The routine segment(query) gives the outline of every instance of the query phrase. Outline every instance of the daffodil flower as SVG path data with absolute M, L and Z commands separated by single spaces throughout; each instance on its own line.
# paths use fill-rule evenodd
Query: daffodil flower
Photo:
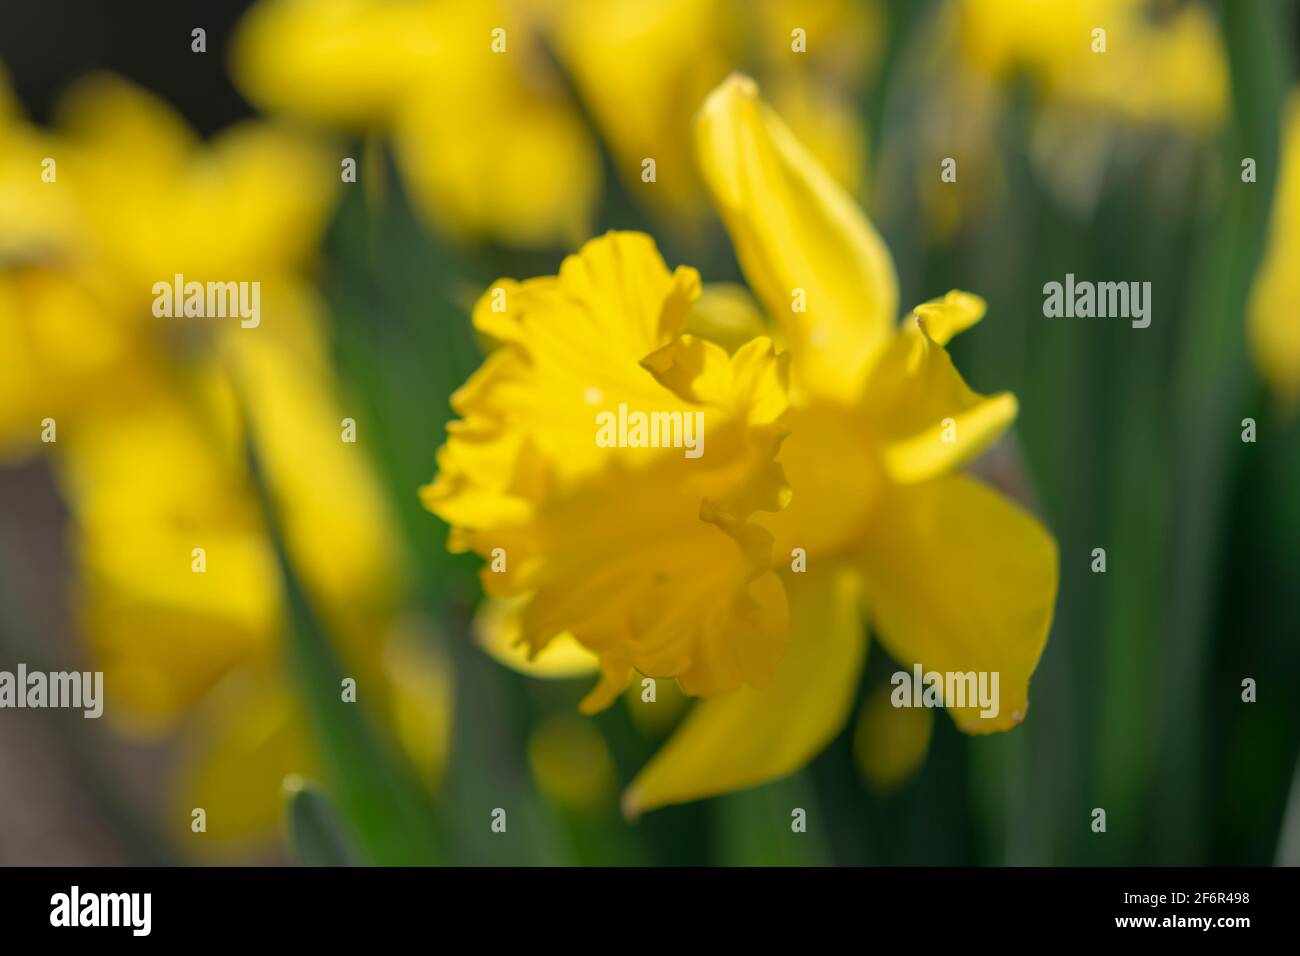
M 389 135 L 406 184 L 418 208 L 437 227 L 460 239 L 493 239 L 526 246 L 575 241 L 587 230 L 601 188 L 599 153 L 567 89 L 540 46 L 538 19 L 543 10 L 502 0 L 271 0 L 255 6 L 239 27 L 232 53 L 232 71 L 242 90 L 263 109 L 288 112 L 356 133 Z
M 962 60 L 975 70 L 1000 81 L 1025 73 L 1048 101 L 1139 123 L 1166 123 L 1195 131 L 1215 129 L 1226 111 L 1228 92 L 1227 61 L 1214 19 L 1201 3 L 1190 3 L 1162 14 L 1151 10 L 1159 5 L 1145 0 L 1001 0 L 995 4 L 975 0 L 958 0 L 955 11 L 957 42 Z
M 702 187 L 692 165 L 690 119 L 695 109 L 736 64 L 745 63 L 762 77 L 774 102 L 795 118 L 797 130 L 814 154 L 850 192 L 858 188 L 866 161 L 865 133 L 854 100 L 878 59 L 885 30 L 881 4 L 856 0 L 667 0 L 651 4 L 639 0 L 578 0 L 553 6 L 547 35 L 636 197 L 650 197 L 649 208 L 668 213 L 667 223 L 696 222 L 706 210 Z M 655 158 L 659 174 L 651 188 L 641 181 L 644 158 Z
M 177 802 L 209 809 L 209 846 L 273 837 L 282 814 L 281 780 L 288 772 L 314 772 L 315 759 L 291 676 L 285 671 L 284 608 L 277 562 L 246 464 L 245 444 L 255 446 L 296 569 L 332 627 L 350 671 L 430 773 L 446 751 L 448 682 L 397 623 L 404 565 L 391 514 L 359 447 L 342 442 L 340 405 L 318 303 L 302 273 L 329 211 L 333 173 L 316 149 L 284 131 L 259 123 L 243 124 L 204 144 L 166 104 L 117 78 L 97 75 L 75 85 L 59 104 L 57 132 L 31 131 L 12 111 L 0 121 L 0 141 L 23 146 L 0 150 L 5 248 L 0 256 L 0 328 L 19 375 L 5 376 L 3 437 L 16 452 L 48 451 L 70 509 L 76 623 L 111 691 L 106 715 L 118 730 L 147 738 L 185 728 L 192 740 L 182 760 Z M 263 316 L 256 328 L 244 328 L 237 317 L 159 317 L 152 309 L 155 285 L 179 274 L 196 281 L 259 283 Z M 46 416 L 57 420 L 57 441 L 37 443 Z M 54 179 L 42 181 L 42 156 L 56 161 Z M 185 826 L 189 812 L 170 816 Z
M 897 323 L 897 281 L 888 251 L 861 211 L 758 96 L 753 81 L 734 75 L 708 97 L 697 120 L 696 145 L 703 177 L 734 243 L 745 277 L 774 324 L 728 352 L 702 335 L 720 324 L 692 269 L 667 270 L 648 236 L 618 232 L 590 242 L 553 277 L 494 284 L 475 309 L 474 324 L 497 348 L 452 400 L 457 414 L 423 501 L 452 526 L 450 546 L 490 558 L 482 578 L 499 624 L 542 666 L 550 641 L 585 647 L 598 658 L 602 677 L 583 705 L 589 711 L 611 702 L 632 672 L 674 680 L 701 700 L 624 795 L 627 814 L 759 784 L 799 769 L 837 734 L 853 707 L 866 650 L 864 611 L 881 643 L 900 664 L 947 672 L 990 671 L 1001 675 L 998 715 L 982 717 L 977 707 L 949 707 L 958 728 L 974 734 L 1011 728 L 1027 713 L 1029 681 L 1047 637 L 1057 584 L 1056 543 L 1037 521 L 995 492 L 955 472 L 998 438 L 1017 414 L 1012 395 L 978 396 L 959 377 L 943 345 L 984 316 L 984 302 L 960 291 L 926 303 Z M 694 462 L 675 449 L 601 448 L 593 439 L 595 414 L 620 404 L 648 411 L 703 411 L 709 449 Z M 726 337 L 743 339 L 733 291 Z
M 387 135 L 416 206 L 434 226 L 459 239 L 488 239 L 521 246 L 577 243 L 586 234 L 603 186 L 599 150 L 583 114 L 595 123 L 632 195 L 673 223 L 692 222 L 702 207 L 700 183 L 690 167 L 689 115 L 736 62 L 753 62 L 770 78 L 778 101 L 796 111 L 817 153 L 849 188 L 856 186 L 865 160 L 865 142 L 852 99 L 877 57 L 882 16 L 877 1 L 843 0 L 791 3 L 786 0 L 573 0 L 565 3 L 507 0 L 265 0 L 253 8 L 238 30 L 232 58 L 233 76 L 247 96 L 260 106 L 354 133 Z
M 914 178 L 932 233 L 946 239 L 962 222 L 998 205 L 1012 172 L 1003 166 L 999 137 L 1010 108 L 1009 90 L 1027 90 L 1031 106 L 1026 147 L 1038 174 L 1063 205 L 1084 217 L 1095 207 L 1107 169 L 1149 146 L 1150 137 L 1133 135 L 1140 130 L 1173 132 L 1190 141 L 1202 141 L 1219 128 L 1227 111 L 1229 94 L 1227 58 L 1215 19 L 1202 3 L 1192 2 L 1172 7 L 1143 0 L 955 0 L 943 8 L 916 46 L 929 68 L 922 106 L 914 112 L 921 163 L 902 153 L 882 159 L 882 199 L 896 186 L 895 178 Z M 928 157 L 951 159 L 961 167 L 942 179 Z
M 53 272 L 45 266 L 70 259 L 81 242 L 76 209 L 66 190 L 57 188 L 58 165 L 52 139 L 24 122 L 9 91 L 6 72 L 0 64 L 0 343 L 0 461 L 27 459 L 41 446 L 42 421 L 56 425 L 92 391 L 96 373 L 122 352 L 122 342 L 114 329 L 80 319 L 89 309 L 87 291 Z

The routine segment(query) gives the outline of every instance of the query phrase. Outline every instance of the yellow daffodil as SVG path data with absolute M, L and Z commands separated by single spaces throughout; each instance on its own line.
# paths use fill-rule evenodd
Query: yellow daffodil
M 419 209 L 438 227 L 460 238 L 485 238 L 527 245 L 576 242 L 588 227 L 601 182 L 599 154 L 568 91 L 543 50 L 537 20 L 543 8 L 505 0 L 270 0 L 255 6 L 239 29 L 232 55 L 234 77 L 249 97 L 264 109 L 289 112 L 357 133 L 385 133 L 393 138 L 397 160 Z
M 1208 10 L 1199 3 L 1190 3 L 1162 13 L 1146 0 L 1000 0 L 994 4 L 975 0 L 957 0 L 958 44 L 964 63 L 1000 81 L 1027 74 L 1048 100 L 1137 122 L 1167 123 L 1194 130 L 1214 129 L 1222 119 L 1227 103 L 1228 80 L 1226 60 L 1216 24 Z
M 314 771 L 314 758 L 285 659 L 283 594 L 259 496 L 246 470 L 245 447 L 256 448 L 292 562 L 340 643 L 346 665 L 426 766 L 445 755 L 447 690 L 394 626 L 402 590 L 403 564 L 391 517 L 358 446 L 342 441 L 343 417 L 316 299 L 302 273 L 329 211 L 334 173 L 316 150 L 281 130 L 250 122 L 203 144 L 167 105 L 122 81 L 102 75 L 78 83 L 59 105 L 58 133 L 0 172 L 0 193 L 21 197 L 5 210 L 39 210 L 55 199 L 72 209 L 70 238 L 42 236 L 40 223 L 18 214 L 0 268 L 0 324 L 33 346 L 19 357 L 40 359 L 19 390 L 17 433 L 39 436 L 43 417 L 57 418 L 57 440 L 48 444 L 71 511 L 78 621 L 109 689 L 108 718 L 124 731 L 148 736 L 183 728 L 194 742 L 183 765 L 179 799 L 186 811 L 168 814 L 187 834 L 191 807 L 207 810 L 207 847 L 272 836 L 282 814 L 280 788 L 285 773 Z M 242 284 L 258 288 L 258 319 L 159 315 L 158 289 L 182 280 Z M 57 161 L 57 179 L 42 181 L 41 153 Z M 443 735 L 410 732 L 417 723 Z
M 882 29 L 878 3 L 843 0 L 741 2 L 737 0 L 578 0 L 568 3 L 525 0 L 265 0 L 249 14 L 238 34 L 232 62 L 236 80 L 254 103 L 357 133 L 382 132 L 391 135 L 404 176 L 421 209 L 434 224 L 460 238 L 488 238 L 523 245 L 573 243 L 586 234 L 602 184 L 598 151 L 578 106 L 584 107 L 608 144 L 619 173 L 648 207 L 678 216 L 696 214 L 702 197 L 689 152 L 689 117 L 708 91 L 733 68 L 746 63 L 770 78 L 777 101 L 805 120 L 800 129 L 840 180 L 854 189 L 865 163 L 865 141 L 851 101 L 878 52 Z M 647 180 L 646 160 L 654 160 L 653 180 Z
M 921 44 L 930 85 L 916 119 L 921 160 L 901 155 L 884 163 L 890 173 L 881 187 L 885 201 L 896 177 L 914 176 L 934 237 L 946 238 L 966 219 L 997 205 L 1008 175 L 1002 166 L 1000 137 L 1010 101 L 1006 91 L 1021 83 L 1029 92 L 1032 105 L 1027 146 L 1036 170 L 1061 203 L 1085 216 L 1097 200 L 1106 170 L 1149 141 L 1132 133 L 1138 129 L 1172 131 L 1190 139 L 1202 139 L 1218 129 L 1227 111 L 1229 86 L 1226 56 L 1215 19 L 1202 3 L 1192 1 L 1174 8 L 1142 0 L 952 0 Z M 947 158 L 956 161 L 955 178 L 940 179 L 938 165 Z
M 1300 91 L 1291 94 L 1283 130 L 1284 137 L 1267 249 L 1252 290 L 1248 315 L 1249 340 L 1256 365 L 1286 414 L 1293 415 L 1300 406 L 1300 323 L 1297 319 L 1294 304 L 1300 297 Z
M 452 400 L 457 414 L 423 501 L 452 526 L 450 546 L 485 556 L 484 588 L 492 598 L 515 601 L 501 619 L 516 622 L 519 645 L 541 662 L 557 634 L 594 652 L 603 675 L 583 709 L 609 704 L 634 670 L 650 677 L 676 679 L 688 694 L 704 697 L 624 795 L 627 814 L 761 783 L 800 768 L 840 730 L 852 707 L 866 650 L 864 610 L 883 645 L 900 664 L 947 672 L 997 672 L 1001 688 L 998 712 L 984 717 L 974 706 L 948 708 L 958 727 L 970 734 L 1008 729 L 1026 716 L 1029 684 L 1050 626 L 1057 578 L 1056 543 L 1033 518 L 957 469 L 995 441 L 1017 413 L 1012 395 L 978 396 L 959 377 L 943 345 L 984 316 L 983 301 L 959 291 L 920 306 L 897 325 L 897 281 L 888 251 L 860 210 L 757 94 L 753 81 L 734 75 L 709 96 L 697 120 L 696 145 L 701 172 L 734 242 L 745 277 L 775 325 L 730 351 L 702 336 L 721 326 L 734 343 L 746 322 L 732 290 L 725 322 L 687 267 L 669 273 L 648 237 L 618 232 L 590 242 L 553 277 L 496 283 L 475 308 L 474 324 L 497 348 Z M 601 442 L 600 421 L 613 408 L 627 420 L 634 411 L 703 414 L 704 453 L 693 459 L 673 442 Z
M 673 0 L 659 4 L 635 0 L 580 0 L 556 5 L 549 36 L 635 195 L 652 197 L 652 205 L 679 217 L 698 218 L 703 193 L 691 157 L 690 118 L 707 93 L 732 70 L 743 65 L 764 77 L 776 103 L 798 119 L 796 130 L 841 183 L 852 191 L 859 185 L 866 156 L 865 135 L 853 104 L 879 54 L 884 27 L 880 4 L 855 0 L 743 0 Z M 657 162 L 653 188 L 643 184 L 643 161 L 650 157 Z
M 53 272 L 50 266 L 65 263 L 76 254 L 81 241 L 75 207 L 66 189 L 59 186 L 58 152 L 50 138 L 24 122 L 8 90 L 7 78 L 0 67 L 0 339 L 5 345 L 0 351 L 0 461 L 25 458 L 42 446 L 42 434 L 57 439 L 58 423 L 93 393 L 99 373 L 118 359 L 123 345 L 115 330 L 83 319 L 92 309 L 89 291 L 73 278 Z

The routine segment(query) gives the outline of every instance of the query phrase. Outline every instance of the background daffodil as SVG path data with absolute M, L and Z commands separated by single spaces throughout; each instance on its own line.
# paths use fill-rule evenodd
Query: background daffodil
M 628 813 L 748 786 L 798 769 L 840 729 L 855 698 L 865 648 L 864 607 L 895 660 L 940 671 L 999 671 L 1003 690 L 999 715 L 982 719 L 975 708 L 952 709 L 957 725 L 970 733 L 1006 729 L 1024 719 L 1029 680 L 1047 637 L 1056 587 L 1056 545 L 1034 519 L 977 482 L 951 474 L 998 438 L 1017 412 L 1012 396 L 980 397 L 963 383 L 942 346 L 985 313 L 981 300 L 958 292 L 920 307 L 896 329 L 897 286 L 888 252 L 859 209 L 758 96 L 753 81 L 733 76 L 706 100 L 696 127 L 700 164 L 747 277 L 790 354 L 790 400 L 768 338 L 759 336 L 733 353 L 681 332 L 699 280 L 687 269 L 671 278 L 645 237 L 614 235 L 592 242 L 555 277 L 495 285 L 474 313 L 477 328 L 501 345 L 452 401 L 460 415 L 439 455 L 440 475 L 424 492 L 426 504 L 453 526 L 451 545 L 488 555 L 500 547 L 515 570 L 482 573 L 486 590 L 495 597 L 527 595 L 519 640 L 536 654 L 561 633 L 599 654 L 605 677 L 585 707 L 607 704 L 634 668 L 647 676 L 677 678 L 688 693 L 707 697 L 632 785 L 623 802 Z M 702 469 L 675 451 L 607 450 L 592 442 L 592 412 L 608 402 L 666 408 L 665 386 L 681 400 L 717 394 L 736 421 L 760 425 L 762 455 L 743 451 L 755 438 L 722 441 L 726 418 L 708 427 L 713 458 Z M 807 573 L 776 572 L 799 550 L 807 556 Z M 775 463 L 770 431 L 789 430 Z M 718 518 L 721 498 L 751 501 Z M 791 307 L 796 288 L 807 308 Z
M 633 194 L 670 221 L 696 218 L 703 196 L 691 162 L 689 119 L 698 103 L 735 63 L 746 63 L 770 79 L 779 103 L 789 106 L 820 157 L 850 189 L 858 185 L 866 158 L 865 138 L 850 104 L 877 60 L 882 13 L 879 4 L 840 0 L 793 3 L 784 0 L 645 3 L 638 0 L 579 0 L 567 4 L 532 0 L 263 0 L 242 23 L 232 62 L 241 88 L 259 105 L 358 133 L 389 134 L 406 182 L 429 221 L 460 239 L 486 239 L 524 246 L 576 243 L 588 232 L 601 186 L 602 168 L 587 116 L 608 145 L 616 169 Z M 653 189 L 642 181 L 645 159 L 656 161 Z
M 913 179 L 935 238 L 943 240 L 996 204 L 1016 173 L 1018 157 L 1006 155 L 1005 129 L 1012 124 L 1027 123 L 1027 150 L 1035 172 L 1052 189 L 1055 199 L 1078 216 L 1092 215 L 1107 172 L 1119 165 L 1138 168 L 1140 158 L 1154 154 L 1164 160 L 1164 179 L 1187 175 L 1180 154 L 1170 157 L 1169 140 L 1180 138 L 1199 144 L 1218 130 L 1226 114 L 1229 82 L 1220 30 L 1211 12 L 1200 1 L 1177 5 L 1136 0 L 956 0 L 943 6 L 916 43 L 911 68 L 928 76 L 924 98 L 910 105 L 917 129 L 915 152 L 907 155 L 899 142 L 880 163 L 887 173 L 878 182 L 881 203 L 895 202 L 889 191 L 898 179 Z M 948 158 L 958 163 L 956 178 L 943 182 L 931 174 L 935 165 Z
M 42 416 L 57 418 L 57 441 L 39 446 L 52 452 L 70 511 L 79 625 L 114 697 L 108 719 L 128 733 L 150 739 L 183 727 L 192 743 L 178 780 L 176 830 L 189 829 L 189 807 L 206 808 L 212 845 L 225 848 L 272 837 L 282 814 L 281 782 L 288 772 L 316 773 L 318 764 L 285 659 L 283 593 L 261 502 L 247 470 L 246 446 L 255 447 L 292 562 L 330 622 L 350 671 L 361 685 L 380 689 L 381 710 L 401 730 L 414 706 L 438 736 L 404 734 L 426 767 L 445 756 L 448 695 L 434 660 L 395 627 L 404 588 L 404 561 L 389 512 L 361 451 L 340 441 L 343 414 L 321 324 L 321 308 L 305 279 L 305 266 L 329 208 L 331 175 L 314 148 L 284 131 L 250 122 L 204 145 L 164 102 L 114 77 L 97 75 L 71 88 L 60 106 L 58 132 L 18 155 L 32 164 L 41 153 L 57 159 L 57 181 L 47 184 L 15 164 L 0 181 L 21 201 L 5 207 L 14 221 L 0 282 L 0 320 L 30 349 L 18 355 L 26 374 L 7 381 L 18 411 L 9 433 L 39 437 Z M 196 281 L 258 282 L 264 316 L 256 328 L 242 328 L 238 318 L 159 318 L 152 310 L 155 282 L 170 283 L 177 273 Z M 70 206 L 68 234 L 54 234 L 47 196 Z M 398 674 L 386 670 L 399 645 L 414 644 Z M 282 176 L 313 185 L 289 191 L 276 186 Z M 4 135 L 32 139 L 36 134 L 7 127 Z M 41 346 L 52 335 L 76 348 Z M 203 550 L 201 573 L 194 570 L 195 548 Z
M 580 0 L 554 5 L 548 36 L 634 194 L 649 197 L 649 203 L 672 224 L 674 220 L 698 221 L 706 205 L 691 153 L 691 118 L 709 91 L 740 63 L 763 78 L 773 100 L 798 120 L 796 130 L 838 180 L 852 192 L 860 186 L 867 159 L 864 131 L 853 112 L 853 96 L 865 88 L 879 58 L 885 11 L 878 2 L 761 0 L 755 2 L 674 0 L 666 3 L 644 3 L 637 0 Z M 652 190 L 639 183 L 644 158 L 655 158 L 658 174 Z
M 600 157 L 571 96 L 541 45 L 540 21 L 548 6 L 499 0 L 272 0 L 254 7 L 243 24 L 232 56 L 233 73 L 251 100 L 269 110 L 289 112 L 360 134 L 389 134 L 406 183 L 419 209 L 439 228 L 458 238 L 495 240 L 527 246 L 575 242 L 588 230 L 601 183 Z
M 996 3 L 958 0 L 955 10 L 958 49 L 964 62 L 979 72 L 1002 82 L 1026 74 L 1047 102 L 1139 122 L 1160 122 L 1202 130 L 1213 129 L 1223 118 L 1227 95 L 1226 65 L 1218 28 L 1208 10 L 1198 2 L 1174 6 L 1140 0 L 1000 0 Z

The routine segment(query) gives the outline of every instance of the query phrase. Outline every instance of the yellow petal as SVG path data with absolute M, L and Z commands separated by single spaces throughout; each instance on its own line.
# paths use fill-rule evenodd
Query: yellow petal
M 179 113 L 157 96 L 115 75 L 98 72 L 79 79 L 66 90 L 56 106 L 56 124 L 77 144 L 92 144 L 99 150 L 123 160 L 136 160 L 145 155 L 151 158 L 149 165 L 131 162 L 118 171 L 124 177 L 166 176 L 172 173 L 198 145 L 198 139 Z
M 242 91 L 254 102 L 268 110 L 290 110 L 317 120 L 340 123 L 359 131 L 388 120 L 403 91 L 435 62 L 457 55 L 445 17 L 439 17 L 436 6 L 426 3 L 389 3 L 370 0 L 269 0 L 255 5 L 239 25 L 232 44 L 231 71 Z
M 400 110 L 394 132 L 396 155 L 416 206 L 438 228 L 460 238 L 490 237 L 526 247 L 573 246 L 587 234 L 603 182 L 599 153 L 579 115 L 567 99 L 538 96 L 523 82 L 512 81 L 496 96 L 468 96 L 461 85 L 443 90 L 443 96 L 415 97 Z M 444 98 L 455 90 L 458 100 L 450 103 Z
M 550 31 L 558 54 L 582 96 L 633 196 L 676 217 L 696 217 L 706 209 L 690 155 L 690 116 L 735 58 L 740 38 L 723 5 L 686 0 L 661 0 L 652 4 L 635 0 L 600 0 L 594 3 L 556 3 Z M 641 181 L 643 158 L 654 157 L 658 166 L 653 185 Z
M 919 314 L 906 323 L 874 371 L 862 406 L 874 423 L 873 432 L 880 444 L 884 468 L 893 482 L 917 483 L 952 471 L 991 445 L 1014 420 L 1018 408 L 1015 396 L 1005 392 L 984 398 L 971 390 L 957 372 L 946 350 L 930 334 L 924 318 Z M 958 305 L 920 308 L 939 317 L 941 331 L 950 335 L 964 321 L 969 323 L 972 312 Z
M 69 189 L 59 188 L 59 183 L 66 183 L 70 171 L 64 144 L 46 133 L 27 126 L 15 116 L 10 119 L 0 115 L 0 266 L 7 267 L 12 263 L 47 262 L 73 258 L 82 241 L 79 211 Z M 5 98 L 3 79 L 0 75 L 0 102 Z M 47 171 L 57 177 L 51 182 L 43 181 Z M 53 161 L 53 166 L 47 168 L 46 161 Z
M 708 341 L 689 335 L 683 335 L 647 356 L 641 363 L 662 384 L 678 395 L 700 404 L 716 405 L 725 408 L 734 416 L 755 425 L 770 425 L 783 415 L 788 406 L 787 395 L 786 353 L 778 354 L 771 340 L 760 337 L 747 342 L 730 355 Z
M 947 477 L 915 486 L 893 487 L 881 502 L 861 556 L 868 604 L 879 641 L 900 665 L 945 673 L 989 672 L 998 674 L 998 712 L 982 718 L 979 705 L 948 709 L 960 729 L 973 734 L 1008 729 L 1023 720 L 1028 706 L 1028 684 L 1045 643 L 1052 618 L 1058 579 L 1057 548 L 1053 537 L 1033 518 L 985 486 L 965 477 Z
M 600 157 L 589 131 L 533 32 L 532 16 L 508 4 L 479 0 L 392 3 L 379 0 L 272 0 L 255 8 L 242 24 L 234 46 L 234 72 L 243 89 L 260 105 L 359 130 L 383 129 L 392 133 L 397 158 L 417 209 L 434 225 L 461 238 L 493 238 L 521 245 L 574 244 L 584 236 L 601 187 Z M 505 29 L 506 51 L 492 49 L 496 29 Z
M 1300 322 L 1297 318 L 1297 305 L 1300 301 L 1300 91 L 1293 94 L 1289 102 L 1281 159 L 1281 171 L 1276 191 L 1267 249 L 1252 289 L 1248 314 L 1249 341 L 1256 366 L 1286 413 L 1293 414 L 1300 406 Z
M 707 98 L 697 121 L 697 150 L 704 177 L 730 235 L 748 282 L 779 325 L 793 354 L 795 381 L 801 390 L 843 400 L 856 397 L 870 367 L 890 340 L 897 309 L 897 281 L 889 252 L 861 210 L 760 99 L 754 81 L 735 74 Z M 802 298 L 807 311 L 796 311 Z
M 262 322 L 256 329 L 230 327 L 220 343 L 243 400 L 250 430 L 284 533 L 288 552 L 306 586 L 332 620 L 336 634 L 358 645 L 373 645 L 375 628 L 395 605 L 403 585 L 404 559 L 395 520 L 367 456 L 372 423 L 364 419 L 357 423 L 357 442 L 342 441 L 344 411 L 333 398 L 337 390 L 320 329 L 321 307 L 306 289 L 289 280 L 279 280 L 262 285 Z
M 116 323 L 106 321 L 95 300 L 81 284 L 60 273 L 37 267 L 0 271 L 0 363 L 0 456 L 25 454 L 41 447 L 42 420 L 53 419 L 57 438 L 76 428 L 77 412 L 96 401 L 103 389 L 116 388 L 126 362 L 134 358 L 131 341 Z
M 1071 109 L 1076 117 L 1089 113 L 1138 122 L 1178 124 L 1198 133 L 1219 124 L 1228 101 L 1229 79 L 1220 29 L 1210 11 L 1200 4 L 1189 4 L 1151 16 L 1152 4 L 1134 0 L 1000 0 L 994 4 L 976 0 L 960 0 L 954 11 L 961 52 L 968 64 L 1003 81 L 1022 71 L 1041 88 L 1050 103 Z M 1100 27 L 1107 31 L 1108 48 L 1103 56 L 1093 52 L 1093 30 Z
M 791 487 L 790 505 L 780 511 L 756 516 L 755 520 L 775 536 L 774 551 L 780 562 L 792 562 L 796 548 L 814 562 L 854 544 L 861 536 L 877 503 L 885 478 L 876 450 L 871 443 L 868 428 L 859 414 L 838 404 L 820 403 L 792 409 L 782 421 L 791 432 L 781 446 L 780 461 Z
M 523 645 L 522 614 L 527 602 L 525 598 L 487 599 L 480 606 L 474 618 L 474 636 L 479 645 L 494 659 L 510 668 L 533 677 L 563 679 L 588 676 L 597 672 L 600 666 L 598 657 L 580 644 L 568 632 L 557 635 L 534 657 L 529 656 L 527 647 Z
M 921 319 L 926 332 L 935 343 L 946 346 L 952 337 L 978 323 L 986 315 L 987 307 L 983 299 L 978 296 L 954 289 L 941 298 L 935 299 L 916 307 L 912 314 Z
M 280 625 L 280 581 L 257 502 L 244 477 L 242 451 L 229 407 L 194 384 L 189 394 L 146 385 L 142 376 L 100 397 L 93 412 L 59 437 L 61 477 L 73 517 L 73 548 L 80 577 L 76 608 L 80 622 L 118 703 L 109 717 L 135 733 L 156 733 L 166 729 L 236 666 L 273 656 Z M 200 566 L 193 549 L 204 549 Z
M 286 268 L 300 264 L 317 245 L 337 178 L 323 152 L 296 134 L 250 121 L 228 129 L 203 146 L 178 113 L 160 99 L 117 78 L 94 77 L 72 87 L 59 112 L 71 144 L 68 179 L 84 209 L 84 220 L 121 289 L 123 311 L 147 315 L 153 296 L 152 285 L 181 273 L 187 281 L 267 281 Z
M 792 608 L 792 642 L 771 686 L 762 690 L 746 689 L 697 704 L 666 744 L 635 779 L 623 798 L 624 812 L 630 819 L 657 807 L 703 798 L 767 782 L 798 770 L 835 737 L 851 710 L 865 651 L 856 582 L 851 574 L 827 570 L 821 574 L 785 575 Z
M 766 87 L 775 112 L 786 119 L 794 135 L 822 165 L 830 176 L 852 195 L 859 195 L 867 176 L 867 137 L 858 102 L 854 97 L 844 95 L 823 77 L 795 69 L 778 72 Z M 782 33 L 788 39 L 789 29 Z
M 558 275 L 519 282 L 500 280 L 485 293 L 474 311 L 474 326 L 500 346 L 452 397 L 452 405 L 462 419 L 453 425 L 440 462 L 440 479 L 429 493 L 442 505 L 456 501 L 448 488 L 461 474 L 474 489 L 507 493 L 506 484 L 516 488 L 530 447 L 545 456 L 562 482 L 605 466 L 622 451 L 599 447 L 595 441 L 597 413 L 626 404 L 630 409 L 669 410 L 681 403 L 640 364 L 643 358 L 677 337 L 699 288 L 698 272 L 682 266 L 670 273 L 649 236 L 637 233 L 613 233 L 586 243 L 577 255 L 566 258 Z M 467 517 L 442 516 L 451 523 L 467 523 Z

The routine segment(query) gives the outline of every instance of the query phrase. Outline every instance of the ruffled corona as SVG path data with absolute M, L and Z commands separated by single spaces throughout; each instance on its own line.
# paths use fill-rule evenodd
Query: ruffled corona
M 681 331 L 699 290 L 698 274 L 686 267 L 670 273 L 648 236 L 611 232 L 564 261 L 558 276 L 493 285 L 475 308 L 474 326 L 498 347 L 452 400 L 459 416 L 438 456 L 439 476 L 421 492 L 426 506 L 452 525 L 450 546 L 485 556 L 484 586 L 492 597 L 530 596 L 520 618 L 520 639 L 534 655 L 565 631 L 599 656 L 604 678 L 583 704 L 588 711 L 607 705 L 626 683 L 631 667 L 649 676 L 677 678 L 691 694 L 708 695 L 768 683 L 787 634 L 785 596 L 771 565 L 771 536 L 750 519 L 755 511 L 778 511 L 789 500 L 783 472 L 775 459 L 785 431 L 777 422 L 787 408 L 785 360 L 766 338 L 754 339 L 733 353 Z

